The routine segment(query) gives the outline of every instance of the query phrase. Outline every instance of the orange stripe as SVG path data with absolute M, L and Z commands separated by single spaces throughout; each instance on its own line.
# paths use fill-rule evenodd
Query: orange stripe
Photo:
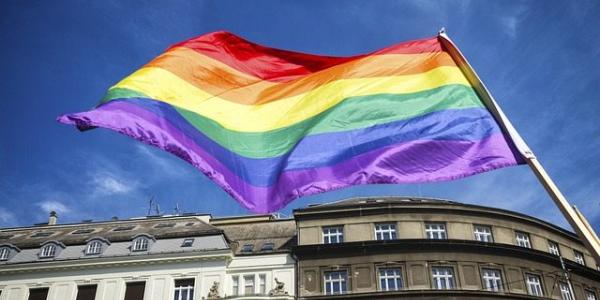
M 387 54 L 373 55 L 342 64 L 287 82 L 279 82 L 265 81 L 237 70 L 227 65 L 188 48 L 180 47 L 172 49 L 158 57 L 146 65 L 146 67 L 158 67 L 168 71 L 210 94 L 217 95 L 223 99 L 237 103 L 250 105 L 265 103 L 307 92 L 329 82 L 342 79 L 377 77 L 416 74 L 426 72 L 440 66 L 456 66 L 451 57 L 445 52 L 414 54 Z

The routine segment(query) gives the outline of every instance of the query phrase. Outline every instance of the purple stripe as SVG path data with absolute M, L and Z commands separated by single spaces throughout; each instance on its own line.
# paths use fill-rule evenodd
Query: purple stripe
M 260 187 L 249 184 L 236 175 L 236 170 L 229 169 L 171 124 L 158 116 L 139 107 L 123 103 L 123 105 L 113 106 L 109 110 L 97 110 L 60 117 L 59 122 L 85 127 L 94 126 L 108 128 L 170 152 L 190 163 L 219 185 L 235 199 L 250 210 L 261 213 L 275 211 L 281 208 L 296 198 L 354 185 L 392 183 L 410 183 L 442 181 L 460 178 L 498 168 L 519 164 L 503 135 L 495 134 L 477 141 L 441 141 L 419 140 L 400 143 L 361 154 L 332 166 L 282 172 L 274 185 L 269 187 Z

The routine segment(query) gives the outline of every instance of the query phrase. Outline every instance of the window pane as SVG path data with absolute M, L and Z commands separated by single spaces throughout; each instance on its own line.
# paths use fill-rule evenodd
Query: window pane
M 47 298 L 49 288 L 36 288 L 34 289 L 30 289 L 29 291 L 29 295 L 28 300 L 46 300 Z
M 143 300 L 145 287 L 145 282 L 128 282 L 126 285 L 126 289 L 125 296 L 124 300 Z
M 76 287 L 78 288 L 76 300 L 94 300 L 96 295 L 97 285 L 84 285 Z

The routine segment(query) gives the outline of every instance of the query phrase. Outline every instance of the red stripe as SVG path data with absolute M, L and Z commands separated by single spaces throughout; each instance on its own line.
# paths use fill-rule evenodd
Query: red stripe
M 370 55 L 387 54 L 410 54 L 443 51 L 441 44 L 437 41 L 437 37 L 401 43 L 367 54 L 345 57 L 323 56 L 270 48 L 253 43 L 227 32 L 219 31 L 196 37 L 174 45 L 170 49 L 176 47 L 186 47 L 192 49 L 228 65 L 238 70 L 262 79 L 277 82 L 285 82 L 343 63 Z

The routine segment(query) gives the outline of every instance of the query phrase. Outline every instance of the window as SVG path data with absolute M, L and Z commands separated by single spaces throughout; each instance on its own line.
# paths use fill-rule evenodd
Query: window
M 182 247 L 191 247 L 193 245 L 194 241 L 194 239 L 192 238 L 188 238 L 184 239 L 184 240 L 181 246 Z
M 32 288 L 34 289 L 29 289 L 29 295 L 28 300 L 46 300 L 48 295 L 49 288 Z
M 557 256 L 560 256 L 560 251 L 558 243 L 557 243 L 553 241 L 549 240 L 548 242 L 548 246 L 549 252 L 550 253 Z
M 96 296 L 97 286 L 98 285 L 81 285 L 77 287 L 77 295 L 76 300 L 94 300 Z
M 425 225 L 426 231 L 426 235 L 428 239 L 446 239 L 447 237 L 446 232 L 446 228 L 444 223 L 428 223 Z
M 245 244 L 242 248 L 241 252 L 244 253 L 251 253 L 254 247 L 254 245 L 252 244 Z
M 95 230 L 91 229 L 80 229 L 78 230 L 77 230 L 71 233 L 71 234 L 75 235 L 88 234 L 93 232 Z
M 559 286 L 561 297 L 562 300 L 574 300 L 572 295 L 568 284 L 560 281 Z
M 380 268 L 378 273 L 379 277 L 380 290 L 385 291 L 393 291 L 402 289 L 403 285 L 401 270 L 400 268 Z
M 102 249 L 102 242 L 98 241 L 92 241 L 87 245 L 85 253 L 87 255 L 96 255 L 101 253 Z
M 530 295 L 543 297 L 544 296 L 541 283 L 541 279 L 540 276 L 532 274 L 526 274 L 526 282 L 528 294 Z
M 339 270 L 337 271 L 328 271 L 324 272 L 324 286 L 325 294 L 329 295 L 336 294 L 342 294 L 347 292 L 347 270 Z
M 175 300 L 193 300 L 194 294 L 194 286 L 195 282 L 194 279 L 181 279 L 179 280 L 175 280 L 174 299 Z
M 323 243 L 326 244 L 339 243 L 343 243 L 343 227 L 341 226 L 335 226 L 331 227 L 323 227 L 322 231 L 323 233 Z
M 52 244 L 48 244 L 44 246 L 43 246 L 41 250 L 40 257 L 43 258 L 50 258 L 55 256 L 56 252 L 56 245 Z
M 239 293 L 239 276 L 232 276 L 232 295 L 237 296 Z
M 52 232 L 38 232 L 31 236 L 32 238 L 43 237 L 47 237 L 53 234 Z
M 574 254 L 575 262 L 582 265 L 585 265 L 585 262 L 583 253 L 576 250 L 574 250 Z
M 124 300 L 143 300 L 145 289 L 145 282 L 127 282 L 126 284 L 126 288 Z
M 492 230 L 490 226 L 482 225 L 475 225 L 474 228 L 474 234 L 475 240 L 482 242 L 493 242 Z
M 255 293 L 255 276 L 253 275 L 246 275 L 242 278 L 244 278 L 244 294 L 246 295 L 250 295 Z
M 523 247 L 527 248 L 531 248 L 530 237 L 529 239 L 529 234 L 522 232 L 516 232 L 516 241 L 517 245 Z
M 501 275 L 501 271 L 497 269 L 482 269 L 482 277 L 484 285 L 484 288 L 488 291 L 501 292 L 503 289 L 502 279 Z
M 7 247 L 0 247 L 0 261 L 5 261 L 9 259 L 10 251 L 11 250 Z
M 396 226 L 395 224 L 391 224 L 387 223 L 389 224 L 376 224 L 375 227 L 375 232 L 376 240 L 392 240 L 396 239 Z
M 586 300 L 597 300 L 597 298 L 595 292 L 588 290 L 586 290 L 585 293 Z
M 147 251 L 149 243 L 148 238 L 143 237 L 139 237 L 135 239 L 134 240 L 132 250 L 133 251 Z
M 155 224 L 154 228 L 171 228 L 175 226 L 177 224 L 173 223 L 161 223 L 156 225 Z
M 129 231 L 135 228 L 135 226 L 122 226 L 118 227 L 112 230 L 115 231 Z
M 432 273 L 433 289 L 453 289 L 455 286 L 453 267 L 432 267 Z
M 274 243 L 270 242 L 266 242 L 268 243 L 264 243 L 261 248 L 261 251 L 273 251 L 274 249 Z
M 259 274 L 259 294 L 263 294 L 262 295 L 266 294 L 266 275 L 264 274 Z

